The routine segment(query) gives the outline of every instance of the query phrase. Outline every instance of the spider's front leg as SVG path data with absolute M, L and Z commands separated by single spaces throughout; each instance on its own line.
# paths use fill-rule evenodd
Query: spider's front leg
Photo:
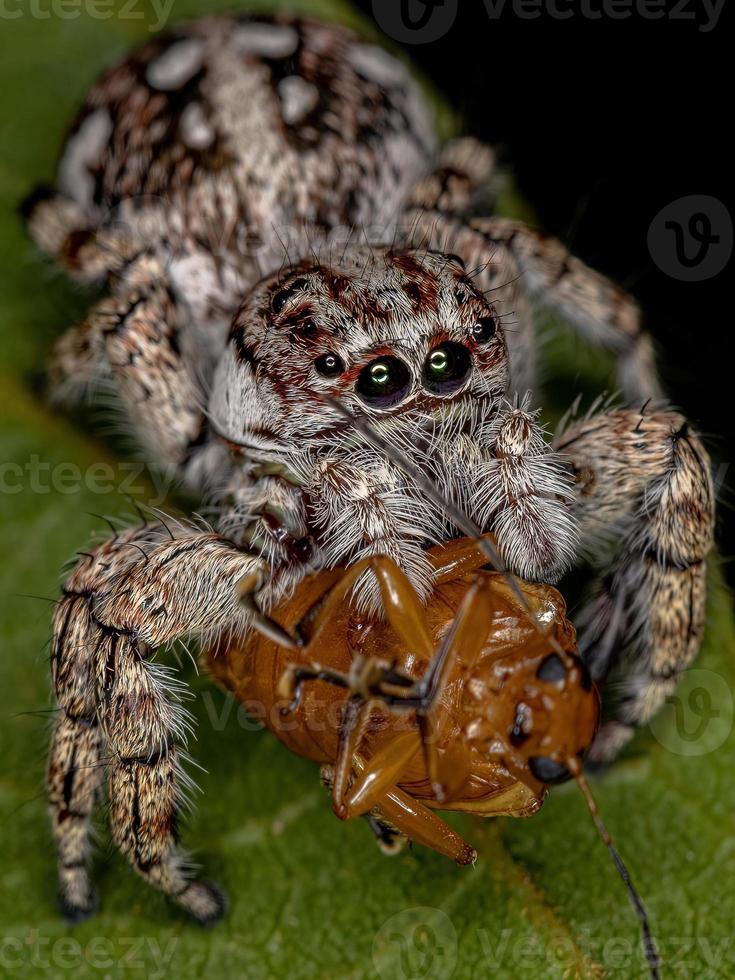
M 604 762 L 614 758 L 639 726 L 648 723 L 675 689 L 682 672 L 694 661 L 700 645 L 705 615 L 706 559 L 713 542 L 714 496 L 709 459 L 700 441 L 681 414 L 671 411 L 644 413 L 622 410 L 597 414 L 574 423 L 554 441 L 557 449 L 571 459 L 577 483 L 576 513 L 582 537 L 582 554 L 591 558 L 607 555 L 597 595 L 582 613 L 582 644 L 594 678 L 603 679 L 611 673 L 621 684 L 623 695 L 615 706 L 613 718 L 603 725 L 591 750 L 591 758 Z
M 110 816 L 114 841 L 141 875 L 204 924 L 215 920 L 224 910 L 223 898 L 217 887 L 194 879 L 177 844 L 177 820 L 187 780 L 181 769 L 182 748 L 190 723 L 167 669 L 153 661 L 156 648 L 191 635 L 212 637 L 228 629 L 236 634 L 248 627 L 248 615 L 238 601 L 238 582 L 261 571 L 262 561 L 216 533 L 190 530 L 171 533 L 162 525 L 154 524 L 121 532 L 81 560 L 67 581 L 54 616 L 52 671 L 59 709 L 50 749 L 47 784 L 59 860 L 60 900 L 67 918 L 80 919 L 94 911 L 94 895 L 89 876 L 91 815 L 106 766 L 109 770 Z

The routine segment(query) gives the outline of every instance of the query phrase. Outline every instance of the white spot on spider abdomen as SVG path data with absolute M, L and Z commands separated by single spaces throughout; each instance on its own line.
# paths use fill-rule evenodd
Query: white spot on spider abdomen
M 282 114 L 285 122 L 290 125 L 297 123 L 304 118 L 317 106 L 319 99 L 319 93 L 316 87 L 299 76 L 294 75 L 282 79 L 278 86 L 278 91 L 281 102 Z
M 216 134 L 214 129 L 207 117 L 201 102 L 191 102 L 184 110 L 180 119 L 180 134 L 185 144 L 193 149 L 205 149 L 214 143 Z
M 368 79 L 376 82 L 383 86 L 397 85 L 405 82 L 407 77 L 407 70 L 403 64 L 387 52 L 379 47 L 372 45 L 353 45 L 347 51 L 347 60 L 356 71 Z
M 275 58 L 284 58 L 294 53 L 298 45 L 299 37 L 297 32 L 294 28 L 284 25 L 260 24 L 249 24 L 236 29 L 233 35 L 233 41 L 236 48 L 243 53 Z
M 99 161 L 108 143 L 112 130 L 112 120 L 106 109 L 100 108 L 87 117 L 76 132 L 69 139 L 59 166 L 59 188 L 63 194 L 85 205 L 92 201 L 94 194 L 94 179 L 90 171 Z
M 146 74 L 146 79 L 150 85 L 160 90 L 167 91 L 179 89 L 199 71 L 203 63 L 203 47 L 201 42 L 191 39 L 187 39 L 174 44 L 149 64 Z

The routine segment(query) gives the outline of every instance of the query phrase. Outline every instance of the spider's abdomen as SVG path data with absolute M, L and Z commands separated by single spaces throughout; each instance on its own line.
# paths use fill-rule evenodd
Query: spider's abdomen
M 87 211 L 104 212 L 128 199 L 165 197 L 181 206 L 184 223 L 197 218 L 205 232 L 222 236 L 236 220 L 252 233 L 296 221 L 307 221 L 313 226 L 353 225 L 375 220 L 377 207 L 386 216 L 398 208 L 410 185 L 425 172 L 434 146 L 426 111 L 406 69 L 395 59 L 343 29 L 306 20 L 261 20 L 224 17 L 204 19 L 182 26 L 140 48 L 102 77 L 89 93 L 68 138 L 59 169 L 59 190 Z M 217 218 L 220 223 L 216 230 L 204 224 Z

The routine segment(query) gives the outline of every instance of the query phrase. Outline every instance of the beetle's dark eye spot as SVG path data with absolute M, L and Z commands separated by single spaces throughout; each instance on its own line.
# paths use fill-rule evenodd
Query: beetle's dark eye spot
M 551 784 L 563 782 L 571 778 L 571 774 L 565 766 L 555 761 L 549 757 L 541 756 L 529 757 L 529 766 L 533 775 L 541 782 Z
M 408 393 L 410 388 L 411 376 L 408 368 L 403 362 L 396 358 L 388 355 L 376 359 L 365 366 L 359 375 L 356 386 L 356 390 L 361 399 L 374 407 L 383 408 L 389 407 L 404 399 Z
M 314 362 L 314 367 L 319 374 L 326 377 L 334 377 L 344 372 L 345 368 L 343 360 L 335 353 L 329 352 L 317 358 Z
M 446 394 L 460 387 L 469 375 L 471 367 L 471 360 L 469 352 L 463 345 L 452 342 L 445 342 L 432 350 L 428 355 L 424 364 L 423 373 L 424 386 L 430 391 L 437 394 Z
M 562 681 L 566 676 L 566 670 L 560 657 L 555 653 L 550 653 L 542 662 L 537 671 L 536 678 L 552 683 Z
M 567 677 L 568 670 L 559 655 L 552 652 L 543 660 L 536 673 L 537 678 L 550 683 L 562 681 Z M 588 667 L 578 656 L 572 653 L 567 653 L 573 664 L 580 672 L 580 685 L 583 690 L 589 691 L 592 685 Z
M 473 339 L 479 343 L 486 343 L 496 334 L 497 325 L 494 317 L 490 316 L 479 319 L 472 327 L 471 332 Z

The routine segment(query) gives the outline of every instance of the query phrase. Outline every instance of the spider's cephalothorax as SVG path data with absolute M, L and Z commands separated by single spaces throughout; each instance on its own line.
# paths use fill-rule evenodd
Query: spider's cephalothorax
M 81 560 L 67 580 L 55 613 L 52 665 L 58 704 L 48 775 L 64 907 L 74 917 L 91 911 L 89 820 L 103 774 L 100 760 L 109 760 L 111 816 L 115 840 L 143 876 L 205 922 L 222 911 L 218 891 L 192 878 L 175 840 L 185 716 L 163 669 L 152 662 L 157 648 L 192 635 L 207 641 L 256 629 L 283 639 L 268 614 L 313 571 L 383 556 L 393 561 L 422 600 L 433 592 L 430 546 L 457 536 L 455 505 L 491 534 L 508 569 L 526 579 L 550 583 L 574 562 L 593 561 L 597 588 L 579 618 L 582 651 L 596 680 L 614 671 L 621 691 L 591 750 L 607 760 L 658 710 L 699 647 L 704 616 L 705 560 L 712 542 L 713 494 L 707 455 L 682 416 L 649 401 L 660 396 L 648 338 L 633 299 L 553 241 L 510 219 L 468 217 L 474 191 L 488 180 L 493 154 L 471 139 L 449 144 L 435 162 L 427 111 L 404 66 L 349 32 L 310 21 L 203 20 L 150 44 L 106 75 L 88 96 L 61 159 L 58 193 L 28 202 L 29 223 L 36 240 L 75 276 L 106 281 L 110 294 L 56 344 L 51 365 L 52 390 L 65 397 L 101 382 L 114 391 L 155 462 L 214 500 L 215 528 L 158 521 L 123 530 Z M 541 304 L 617 355 L 621 388 L 632 407 L 600 409 L 568 422 L 550 443 L 538 424 L 534 397 L 536 340 L 532 312 Z M 361 616 L 382 614 L 375 579 L 362 576 L 355 588 Z M 389 454 L 344 416 L 365 416 Z M 426 480 L 441 493 L 426 496 Z
M 530 411 L 506 403 L 509 380 L 507 347 L 499 316 L 471 280 L 459 258 L 438 252 L 354 247 L 332 262 L 309 263 L 257 285 L 234 318 L 230 341 L 215 374 L 208 413 L 213 434 L 226 440 L 245 465 L 236 468 L 226 497 L 233 503 L 224 525 L 237 540 L 237 527 L 246 528 L 248 544 L 258 543 L 271 568 L 280 570 L 260 598 L 303 575 L 303 565 L 294 567 L 293 542 L 309 540 L 308 563 L 331 566 L 377 554 L 389 555 L 407 570 L 418 593 L 426 597 L 432 585 L 426 546 L 452 535 L 445 515 L 427 502 L 420 488 L 352 432 L 333 402 L 365 415 L 481 525 L 501 528 L 500 553 L 526 579 L 557 578 L 572 556 L 575 535 L 569 506 L 572 478 L 546 445 Z M 359 600 L 377 611 L 380 596 L 367 576 Z

